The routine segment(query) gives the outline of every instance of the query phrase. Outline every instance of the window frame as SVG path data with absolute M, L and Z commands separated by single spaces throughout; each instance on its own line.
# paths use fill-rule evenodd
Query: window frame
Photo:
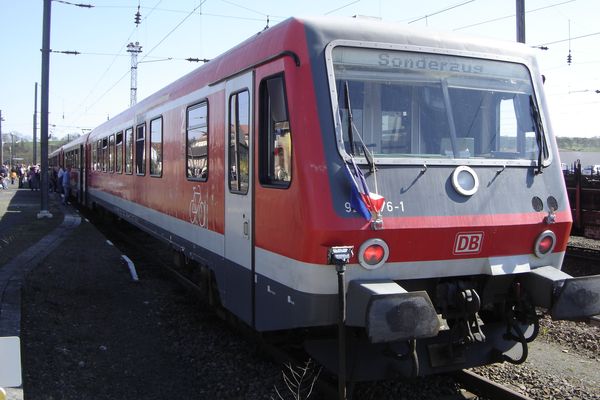
M 111 134 L 108 138 L 108 165 L 107 172 L 112 173 L 114 173 L 115 151 L 115 134 Z
M 334 63 L 333 50 L 337 47 L 359 48 L 363 49 L 396 52 L 406 52 L 448 56 L 460 58 L 481 59 L 481 55 L 473 52 L 453 52 L 442 49 L 429 48 L 425 50 L 421 46 L 407 45 L 391 45 L 374 42 L 358 42 L 347 40 L 334 40 L 328 44 L 325 50 L 326 65 L 330 92 L 330 100 L 333 110 L 339 110 L 338 91 L 336 85 L 337 76 L 334 72 Z M 454 158 L 431 158 L 427 157 L 401 158 L 386 158 L 376 156 L 374 162 L 379 165 L 435 165 L 456 166 L 466 164 L 480 166 L 494 166 L 529 167 L 538 165 L 538 160 L 500 158 L 495 159 L 489 158 L 470 158 L 466 159 Z M 515 56 L 504 55 L 498 56 L 486 56 L 484 60 L 505 62 L 524 66 L 528 70 L 533 92 L 532 96 L 539 111 L 541 121 L 546 121 L 545 111 L 539 103 L 539 90 L 533 78 L 537 69 L 526 59 Z M 336 130 L 335 134 L 338 152 L 347 163 L 353 160 L 358 164 L 368 165 L 369 161 L 362 155 L 349 155 L 344 148 L 342 126 L 338 112 L 333 111 L 333 117 L 336 122 Z M 551 151 L 543 150 L 551 148 L 547 123 L 544 123 L 542 153 L 543 151 L 542 166 L 546 167 L 553 162 L 553 156 Z
M 101 139 L 102 143 L 102 148 L 101 155 L 102 153 L 101 162 L 101 171 L 105 173 L 107 172 L 107 163 L 108 143 L 108 136 L 105 137 Z
M 258 152 L 259 181 L 262 187 L 281 189 L 288 189 L 291 185 L 293 177 L 293 144 L 289 110 L 287 98 L 287 92 L 285 75 L 282 71 L 278 73 L 264 77 L 261 81 L 259 87 L 259 102 L 260 106 L 259 115 L 259 147 Z M 272 140 L 272 134 L 270 122 L 270 117 L 267 115 L 270 110 L 270 96 L 268 96 L 268 82 L 275 79 L 280 79 L 283 87 L 283 97 L 285 112 L 287 119 L 290 138 L 290 178 L 288 181 L 273 179 L 271 172 L 271 167 L 273 164 L 272 156 L 274 151 L 274 144 Z
M 138 176 L 145 176 L 146 174 L 146 122 L 136 125 L 135 132 L 135 153 L 134 160 L 135 174 Z M 141 139 L 139 135 L 140 129 L 142 133 Z
M 115 147 L 115 173 L 122 174 L 123 170 L 123 163 L 124 159 L 123 154 L 123 147 L 124 135 L 123 130 L 116 132 Z
M 125 174 L 129 175 L 133 175 L 134 167 L 134 130 L 133 126 L 132 126 L 125 129 L 124 132 L 125 151 L 124 158 L 124 170 Z
M 150 126 L 148 155 L 149 163 L 149 175 L 152 177 L 158 178 L 162 177 L 162 174 L 164 165 L 163 142 L 163 117 L 159 116 L 150 120 L 149 126 Z M 158 158 L 157 165 L 160 165 L 158 172 L 154 171 L 154 158 L 152 150 L 155 143 L 159 143 L 160 151 L 157 158 Z M 160 121 L 160 141 L 154 141 L 154 136 L 153 125 L 158 121 Z
M 210 139 L 209 126 L 210 122 L 209 113 L 209 102 L 207 98 L 190 105 L 186 109 L 186 151 L 185 164 L 186 178 L 191 181 L 207 182 L 209 178 L 209 157 Z M 196 129 L 202 129 L 203 126 L 205 128 L 206 144 L 206 154 L 204 157 L 190 158 L 189 149 L 190 149 L 189 142 L 189 132 Z M 206 112 L 206 125 L 200 125 L 190 126 L 190 111 L 201 108 L 205 108 Z M 197 159 L 201 159 L 205 158 L 206 167 L 207 171 L 205 176 L 200 175 L 198 176 L 190 175 L 190 166 L 189 162 Z
M 247 179 L 247 183 L 244 189 L 243 182 L 240 178 L 240 156 L 240 143 L 239 138 L 241 125 L 239 120 L 240 116 L 239 109 L 239 95 L 245 93 L 248 100 L 247 106 L 248 124 L 248 133 L 252 127 L 249 126 L 250 122 L 251 103 L 252 99 L 248 88 L 244 88 L 232 93 L 231 93 L 228 100 L 229 104 L 228 110 L 227 149 L 229 153 L 227 170 L 228 178 L 228 185 L 230 193 L 245 195 L 249 193 L 250 182 L 249 181 L 250 177 L 249 172 L 250 164 L 249 162 L 251 149 L 248 147 L 245 165 L 247 170 L 246 175 Z M 232 181 L 232 145 L 232 133 L 235 133 L 235 139 L 233 149 L 235 155 L 236 179 Z M 232 109 L 231 102 L 235 97 L 235 132 L 231 132 L 232 122 Z M 236 183 L 237 189 L 232 186 L 232 182 Z

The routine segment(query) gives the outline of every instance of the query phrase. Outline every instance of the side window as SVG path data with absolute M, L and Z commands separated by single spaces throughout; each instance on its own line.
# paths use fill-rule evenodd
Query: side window
M 107 137 L 102 139 L 102 156 L 101 160 L 102 166 L 102 171 L 105 172 L 107 171 L 107 165 L 108 145 L 108 139 Z
M 125 130 L 125 174 L 132 174 L 133 172 L 133 128 L 129 128 Z
M 109 142 L 108 163 L 108 172 L 114 172 L 114 167 L 115 157 L 114 152 L 115 154 L 115 136 L 114 134 L 109 136 Z
M 96 169 L 97 171 L 101 171 L 103 162 L 102 159 L 102 139 L 99 139 L 97 142 L 97 148 L 96 146 L 97 154 L 97 160 Z
M 247 194 L 249 186 L 249 115 L 250 107 L 248 90 L 231 95 L 229 100 L 230 104 L 229 111 L 229 136 L 228 134 L 229 162 L 228 172 L 229 178 L 229 188 L 232 193 Z
M 91 146 L 91 158 L 92 156 L 91 166 L 92 170 L 96 171 L 97 169 L 97 143 L 98 142 L 94 141 Z
M 163 141 L 162 132 L 162 117 L 154 119 L 150 122 L 150 175 L 153 176 L 158 177 L 162 175 L 163 158 L 162 145 L 162 139 Z
M 123 159 L 123 131 L 121 131 L 116 134 L 116 147 L 115 168 L 115 172 L 120 173 L 122 173 Z
M 292 137 L 287 108 L 284 80 L 282 75 L 262 81 L 260 87 L 260 102 L 261 106 L 260 117 L 259 169 L 259 177 L 261 184 L 283 188 L 289 187 L 292 175 Z
M 186 161 L 187 159 L 186 172 L 187 178 L 197 180 L 207 181 L 208 177 L 208 103 L 205 101 L 198 104 L 190 106 L 187 110 L 186 147 Z
M 141 124 L 136 127 L 136 134 L 135 157 L 135 170 L 137 175 L 145 175 L 146 171 L 145 154 L 145 124 Z

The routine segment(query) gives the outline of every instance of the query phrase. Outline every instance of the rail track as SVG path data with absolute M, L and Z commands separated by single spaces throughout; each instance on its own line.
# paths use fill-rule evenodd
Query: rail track
M 572 245 L 568 245 L 566 253 L 566 257 L 568 257 L 590 261 L 594 261 L 600 263 L 600 250 L 596 249 L 592 249 L 587 247 Z

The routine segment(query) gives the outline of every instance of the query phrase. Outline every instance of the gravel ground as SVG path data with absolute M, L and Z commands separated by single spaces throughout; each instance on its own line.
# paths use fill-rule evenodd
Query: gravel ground
M 536 400 L 600 399 L 600 328 L 579 322 L 561 321 L 552 321 L 546 317 L 540 321 L 540 333 L 536 341 L 530 344 L 530 352 L 527 361 L 521 365 L 514 365 L 506 363 L 483 367 L 474 369 L 475 372 L 487 377 L 496 382 L 511 386 L 516 390 Z
M 145 263 L 138 270 L 140 283 L 132 282 L 116 248 L 105 243 L 105 239 L 88 223 L 83 223 L 72 235 L 78 240 L 83 239 L 94 248 L 93 254 L 67 242 L 29 276 L 23 291 L 23 350 L 24 390 L 27 400 L 86 399 L 250 399 L 279 399 L 274 387 L 285 393 L 281 366 L 264 358 L 255 344 L 217 318 L 214 313 L 162 273 L 159 266 Z M 600 399 L 599 328 L 571 322 L 553 322 L 543 319 L 540 335 L 532 347 L 529 361 L 519 366 L 504 364 L 478 368 L 476 372 L 513 387 L 535 399 Z M 389 382 L 356 386 L 355 399 L 453 399 L 461 390 L 450 378 L 434 377 L 409 383 Z
M 278 366 L 262 358 L 254 345 L 244 340 L 176 284 L 163 277 L 158 269 L 148 268 L 139 271 L 140 283 L 132 282 L 125 266 L 121 264 L 118 251 L 104 240 L 89 223 L 82 223 L 72 237 L 82 238 L 94 245 L 93 255 L 72 244 L 65 244 L 30 275 L 23 290 L 22 349 L 24 393 L 27 399 L 187 399 L 268 399 L 273 392 L 274 384 L 279 383 L 281 371 Z
M 540 333 L 535 342 L 530 345 L 529 359 L 523 364 L 516 366 L 507 363 L 479 368 L 474 371 L 497 382 L 510 385 L 518 391 L 538 400 L 551 399 L 600 399 L 600 326 L 587 324 L 582 322 L 562 321 L 553 321 L 546 316 L 540 320 Z M 564 271 L 574 276 L 593 273 L 599 268 L 595 262 L 566 257 L 563 267 Z M 600 241 L 572 235 L 568 244 L 600 251 Z

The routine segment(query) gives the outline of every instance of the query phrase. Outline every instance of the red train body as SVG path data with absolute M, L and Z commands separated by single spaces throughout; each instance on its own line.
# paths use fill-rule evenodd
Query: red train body
M 82 203 L 102 206 L 168 242 L 214 279 L 222 305 L 258 331 L 334 326 L 341 317 L 353 334 L 351 349 L 362 362 L 349 368 L 349 376 L 358 379 L 380 378 L 394 374 L 430 374 L 510 359 L 507 350 L 526 346 L 537 323 L 536 306 L 548 308 L 554 317 L 572 319 L 600 312 L 599 279 L 574 279 L 560 271 L 572 220 L 536 60 L 524 46 L 401 28 L 374 21 L 323 19 L 290 19 L 257 35 L 130 108 L 63 150 L 78 149 L 77 195 Z M 336 338 L 308 339 L 307 347 L 322 363 L 336 369 Z M 338 292 L 338 272 L 345 270 L 343 290 Z M 345 302 L 345 316 L 338 312 L 339 301 Z

